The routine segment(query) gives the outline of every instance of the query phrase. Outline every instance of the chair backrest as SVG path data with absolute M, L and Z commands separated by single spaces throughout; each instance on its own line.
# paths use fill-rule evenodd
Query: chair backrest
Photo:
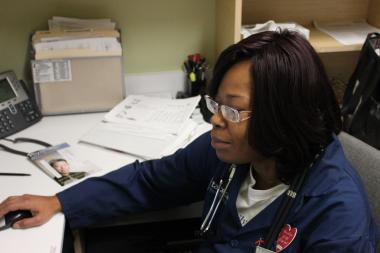
M 342 144 L 344 152 L 347 158 L 355 168 L 358 172 L 364 184 L 369 200 L 376 223 L 380 226 L 380 151 L 367 144 L 351 135 L 350 135 L 345 132 L 341 132 L 338 136 Z M 379 243 L 377 252 L 380 253 L 380 245 Z

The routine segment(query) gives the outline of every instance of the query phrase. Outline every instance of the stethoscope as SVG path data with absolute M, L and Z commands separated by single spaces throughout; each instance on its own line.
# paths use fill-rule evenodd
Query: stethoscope
M 296 198 L 305 180 L 309 170 L 313 167 L 316 162 L 324 151 L 322 148 L 315 156 L 313 160 L 308 167 L 301 172 L 296 175 L 289 187 L 277 211 L 274 219 L 268 233 L 265 238 L 262 248 L 269 249 L 273 247 L 274 243 L 280 232 L 290 211 L 294 204 Z M 222 176 L 218 183 L 212 203 L 201 225 L 200 230 L 200 235 L 205 236 L 209 231 L 213 221 L 216 214 L 220 208 L 220 204 L 225 197 L 226 193 L 235 173 L 236 165 L 232 163 L 227 170 L 227 180 Z
M 236 164 L 232 164 L 229 168 L 227 172 L 228 175 L 227 180 L 222 176 L 218 183 L 214 197 L 211 205 L 209 210 L 202 223 L 200 229 L 200 233 L 201 235 L 205 235 L 209 230 L 211 226 L 213 220 L 218 210 L 220 205 L 226 194 L 229 186 L 232 180 L 235 173 L 236 168 Z

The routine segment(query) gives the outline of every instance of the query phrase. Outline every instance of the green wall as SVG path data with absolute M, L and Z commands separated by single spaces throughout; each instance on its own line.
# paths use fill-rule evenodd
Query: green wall
M 214 29 L 215 21 L 214 14 L 215 0 L 32 0 L 16 0 L 10 1 L 5 0 L 0 9 L 0 72 L 12 68 L 20 78 L 26 76 L 30 68 L 28 52 L 28 43 L 30 35 L 34 30 L 47 30 L 47 20 L 53 16 L 62 16 L 82 18 L 110 18 L 117 23 L 122 32 L 122 37 L 125 71 L 127 73 L 151 72 L 175 70 L 181 69 L 182 65 L 188 54 L 198 52 L 205 56 L 211 64 L 214 60 Z

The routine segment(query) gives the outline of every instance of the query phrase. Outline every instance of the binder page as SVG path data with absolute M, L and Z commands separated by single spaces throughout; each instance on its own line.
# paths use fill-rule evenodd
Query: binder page
M 182 99 L 173 99 L 152 97 L 140 95 L 130 95 L 124 100 L 105 115 L 105 121 L 115 123 L 136 127 L 140 127 L 147 129 L 158 130 L 156 131 L 172 134 L 178 134 L 182 127 L 184 126 L 200 100 L 200 96 L 193 97 Z
M 136 135 L 135 132 L 131 132 L 121 127 L 115 127 L 114 123 L 101 122 L 79 139 L 82 142 L 87 143 L 110 149 L 124 152 L 143 159 L 155 159 L 160 158 L 165 155 L 167 155 L 184 146 L 191 140 L 193 132 L 197 125 L 195 122 L 189 119 L 181 130 L 180 135 L 174 135 L 167 133 L 159 133 L 160 137 L 154 136 L 151 133 L 145 136 L 141 134 Z

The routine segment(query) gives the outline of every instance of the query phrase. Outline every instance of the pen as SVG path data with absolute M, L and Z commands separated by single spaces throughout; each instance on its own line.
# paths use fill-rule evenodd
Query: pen
M 31 176 L 31 174 L 23 173 L 4 173 L 0 172 L 0 176 Z

